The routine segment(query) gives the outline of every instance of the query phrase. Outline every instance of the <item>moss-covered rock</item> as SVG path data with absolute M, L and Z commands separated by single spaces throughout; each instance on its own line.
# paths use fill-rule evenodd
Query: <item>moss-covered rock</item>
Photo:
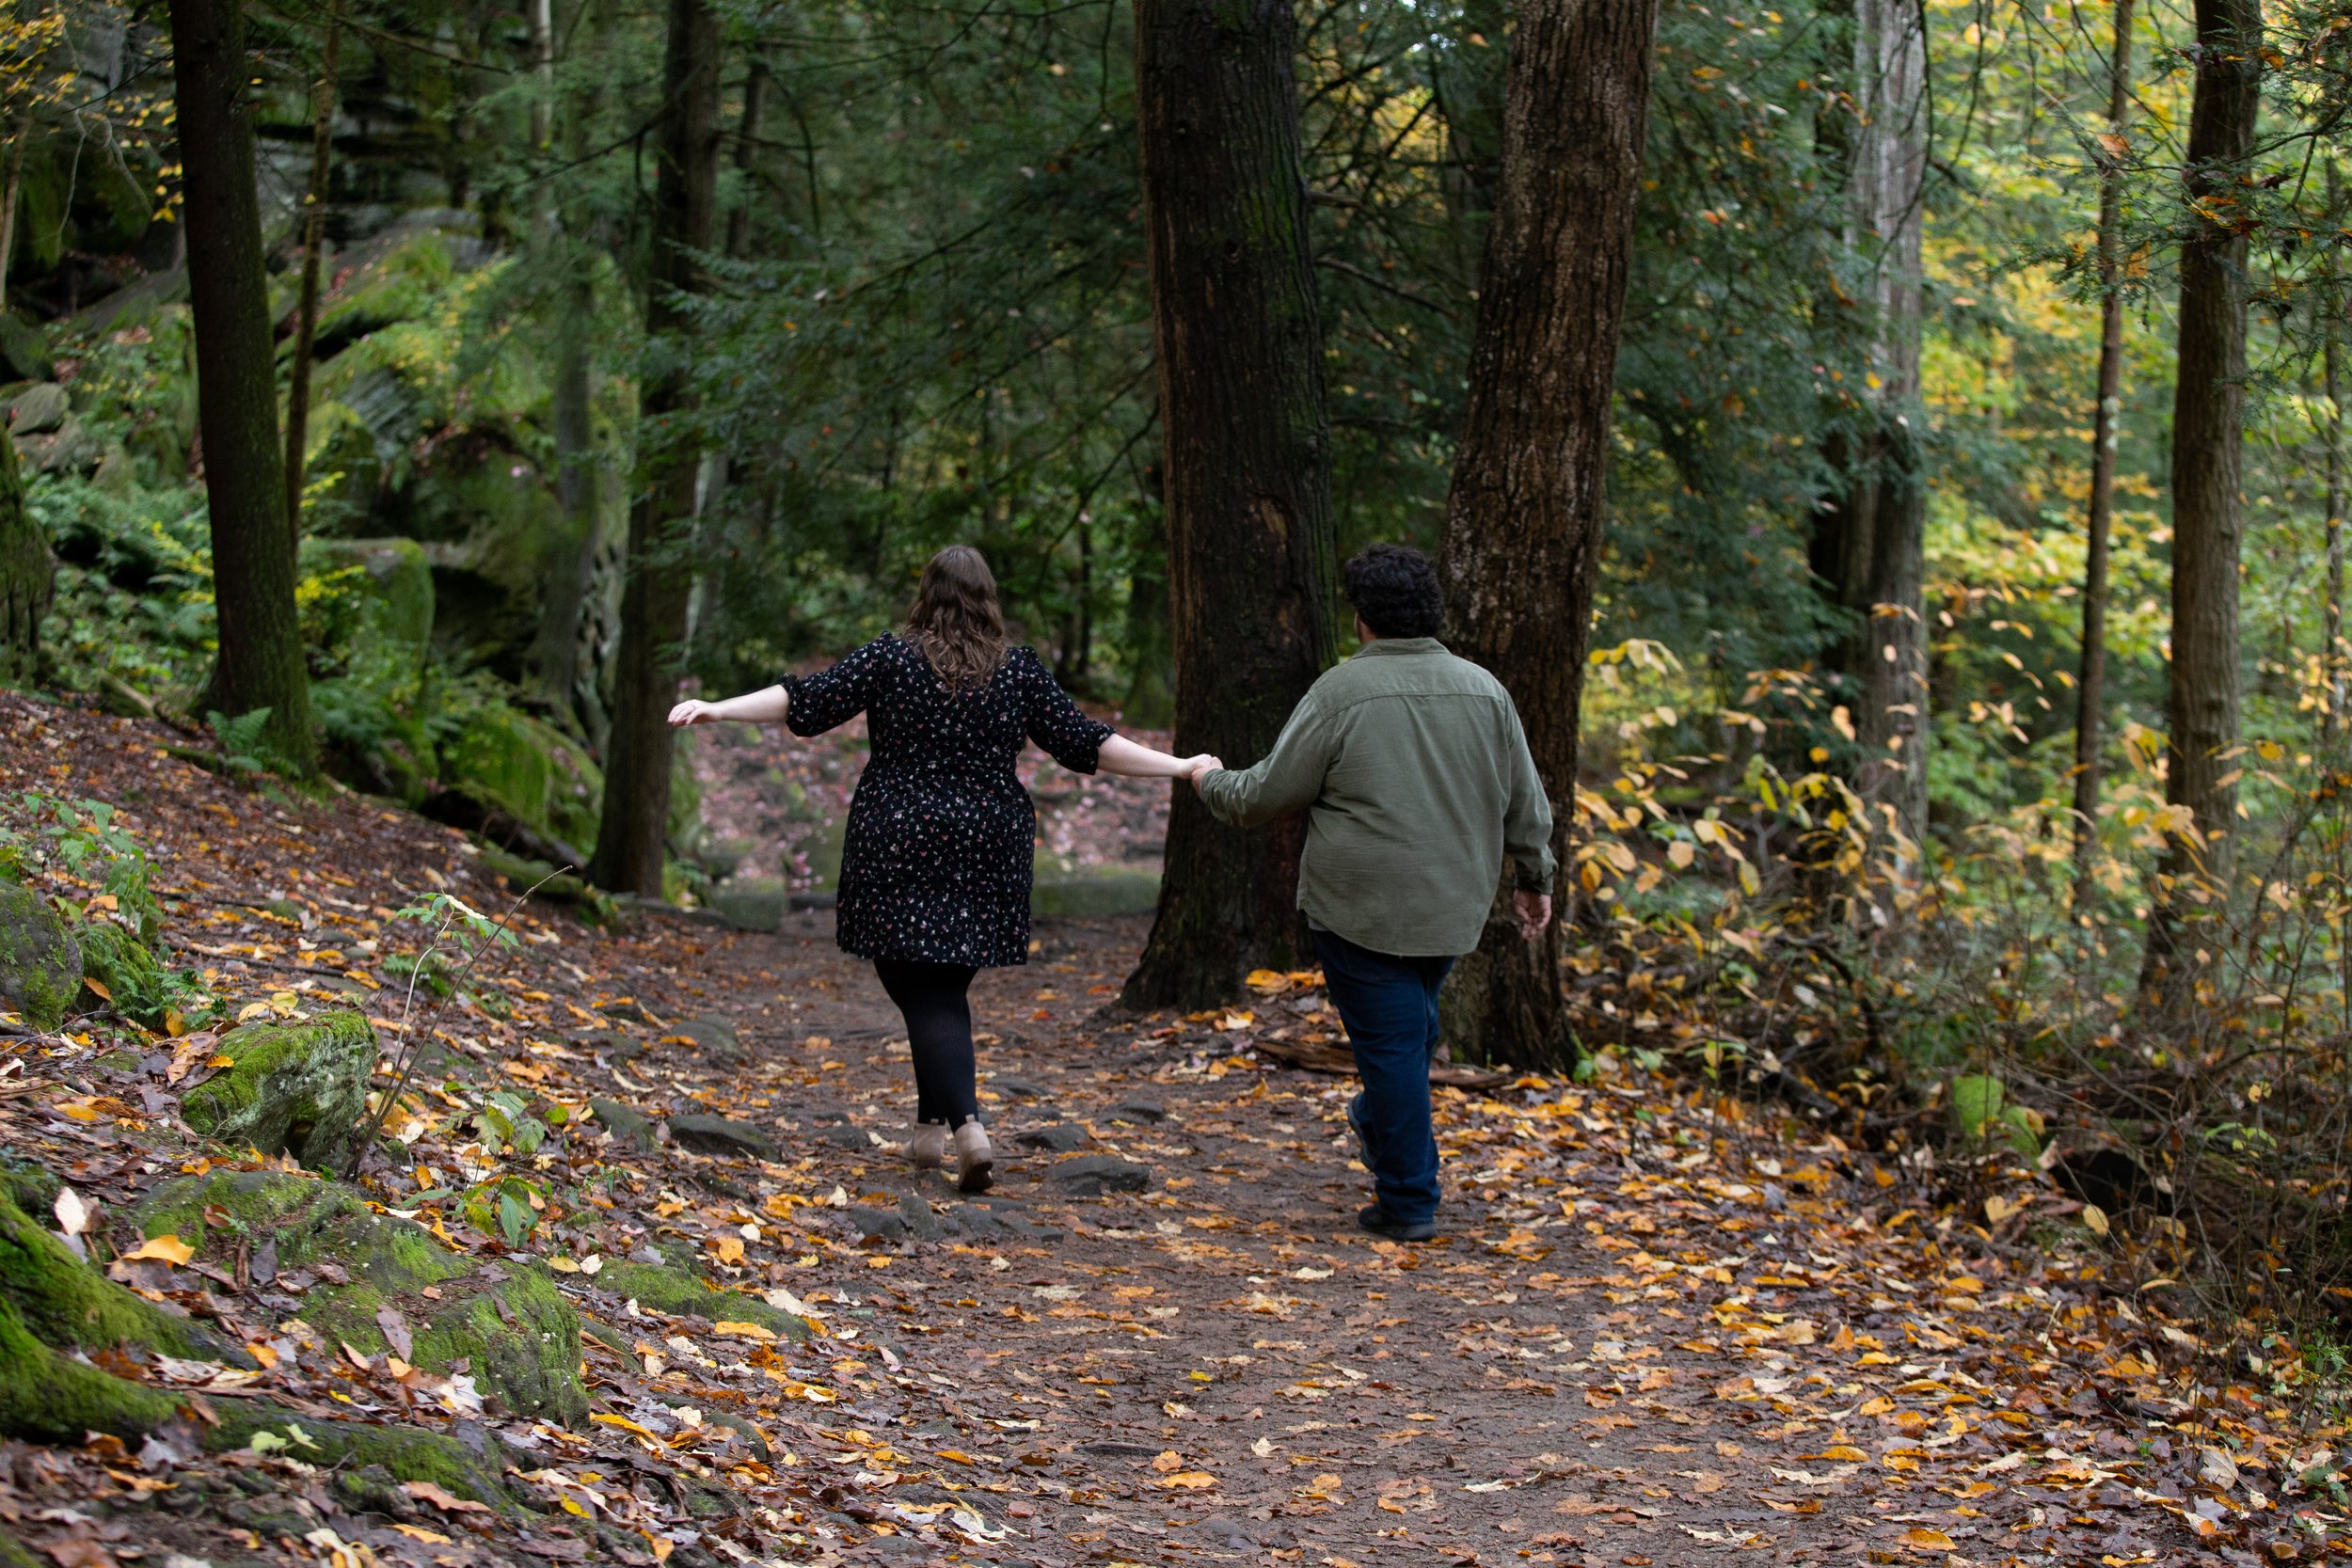
M 205 1447 L 215 1452 L 249 1447 L 255 1435 L 265 1433 L 288 1445 L 293 1456 L 327 1469 L 356 1470 L 377 1465 L 398 1480 L 432 1482 L 459 1497 L 511 1513 L 517 1506 L 501 1482 L 507 1459 L 494 1438 L 478 1427 L 452 1435 L 421 1429 L 317 1419 L 263 1401 L 219 1401 L 213 1405 L 218 1421 L 205 1431 Z
M 577 851 L 595 841 L 603 784 L 601 771 L 580 745 L 553 725 L 501 703 L 478 707 L 439 751 L 442 785 L 532 830 L 540 837 L 573 852 L 565 857 L 584 865 Z
M 250 1147 L 264 1153 L 290 1152 L 314 1169 L 340 1170 L 350 1153 L 378 1052 L 375 1036 L 364 1014 L 341 1009 L 307 1022 L 248 1023 L 230 1032 L 217 1050 L 233 1063 L 183 1097 L 181 1117 L 196 1132 L 241 1149 Z
M 0 879 L 0 1006 L 19 1011 L 35 1029 L 54 1029 L 65 1019 L 83 982 L 83 963 L 79 946 L 66 923 L 40 895 L 21 885 Z
M 744 1322 L 755 1323 L 794 1341 L 806 1341 L 811 1331 L 806 1321 L 744 1292 L 717 1290 L 683 1268 L 629 1261 L 608 1262 L 594 1279 L 595 1288 L 624 1300 L 676 1316 L 696 1315 L 716 1322 Z
M 154 1194 L 138 1211 L 139 1228 L 150 1237 L 170 1232 L 199 1251 L 227 1249 L 233 1238 L 218 1235 L 204 1217 L 209 1207 L 226 1211 L 238 1232 L 275 1240 L 279 1269 L 330 1262 L 347 1276 L 348 1284 L 314 1287 L 307 1295 L 303 1316 L 331 1338 L 374 1354 L 392 1348 L 380 1316 L 389 1307 L 408 1329 L 411 1363 L 440 1375 L 466 1362 L 482 1391 L 516 1413 L 577 1424 L 587 1413 L 580 1374 L 578 1316 L 539 1264 L 516 1258 L 485 1264 L 450 1250 L 416 1224 L 373 1212 L 357 1191 L 343 1183 L 277 1171 L 217 1172 L 171 1183 Z
M 0 372 L 9 380 L 49 381 L 55 373 L 55 364 L 43 334 L 39 328 L 12 314 L 0 311 Z

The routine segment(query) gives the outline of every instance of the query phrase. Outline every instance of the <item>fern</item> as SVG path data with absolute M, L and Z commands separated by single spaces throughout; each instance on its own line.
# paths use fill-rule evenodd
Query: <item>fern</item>
M 262 737 L 273 709 L 267 705 L 230 719 L 216 711 L 208 712 L 207 720 L 220 748 L 223 760 L 232 772 L 252 775 L 274 770 L 274 759 Z

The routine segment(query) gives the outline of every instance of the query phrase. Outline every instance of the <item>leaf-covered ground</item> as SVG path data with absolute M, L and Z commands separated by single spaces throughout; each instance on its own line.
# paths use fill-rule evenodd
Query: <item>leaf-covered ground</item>
M 1269 977 L 1249 1006 L 1203 1019 L 1105 1017 L 1142 923 L 1044 925 L 1031 966 L 982 977 L 983 1101 L 1004 1160 L 999 1191 L 975 1205 L 897 1157 L 910 1102 L 894 1019 L 870 974 L 836 952 L 821 911 L 760 936 L 650 913 L 612 935 L 533 908 L 516 922 L 521 938 L 439 1015 L 437 1069 L 389 1118 L 405 1144 L 364 1173 L 373 1196 L 491 1264 L 509 1248 L 453 1196 L 503 1172 L 529 1179 L 544 1205 L 516 1250 L 546 1258 L 583 1313 L 592 1415 L 573 1431 L 475 1407 L 463 1386 L 324 1338 L 301 1316 L 311 1277 L 132 1259 L 117 1275 L 268 1353 L 258 1376 L 183 1364 L 115 1367 L 215 1402 L 267 1392 L 300 1410 L 502 1435 L 533 1515 L 501 1517 L 430 1487 L 384 1487 L 303 1461 L 301 1445 L 201 1459 L 177 1445 L 9 1448 L 0 1458 L 0 1523 L 55 1562 L 930 1562 L 1689 1563 L 1758 1553 L 1794 1562 L 2269 1563 L 2352 1554 L 2342 1488 L 2343 1416 L 2244 1358 L 2229 1362 L 2106 1280 L 2094 1241 L 2021 1171 L 1998 1199 L 2050 1209 L 2054 1254 L 1993 1242 L 1918 1176 L 1676 1083 L 1633 1075 L 1439 1092 L 1450 1197 L 1438 1243 L 1400 1247 L 1353 1227 L 1365 1183 L 1343 1135 L 1344 1080 L 1283 1070 L 1253 1045 L 1337 1037 L 1311 975 Z M 163 754 L 160 730 L 0 697 L 0 787 L 114 801 L 153 856 L 175 953 L 236 1008 L 308 1013 L 356 999 L 389 1047 L 400 1022 L 400 961 L 422 933 L 393 911 L 437 889 L 494 909 L 504 897 L 457 835 L 371 800 L 276 801 Z M 140 1194 L 209 1159 L 174 1119 L 190 1052 L 95 1017 L 58 1036 L 0 1037 L 0 1142 L 67 1179 L 99 1243 L 133 1247 L 123 1217 Z M 656 1255 L 811 1323 L 805 1344 L 740 1318 L 665 1313 L 600 1284 Z M 531 1157 L 493 1158 L 478 1111 L 497 1092 L 559 1127 Z M 590 1101 L 638 1113 L 671 1135 L 639 1148 Z M 692 1115 L 749 1125 L 695 1135 Z

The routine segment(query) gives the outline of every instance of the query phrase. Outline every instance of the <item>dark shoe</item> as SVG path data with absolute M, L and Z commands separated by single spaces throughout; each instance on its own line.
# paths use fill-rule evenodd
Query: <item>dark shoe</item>
M 1406 1222 L 1391 1217 L 1375 1203 L 1362 1209 L 1358 1215 L 1359 1227 L 1367 1231 L 1399 1242 L 1424 1242 L 1433 1239 L 1438 1229 L 1433 1221 Z

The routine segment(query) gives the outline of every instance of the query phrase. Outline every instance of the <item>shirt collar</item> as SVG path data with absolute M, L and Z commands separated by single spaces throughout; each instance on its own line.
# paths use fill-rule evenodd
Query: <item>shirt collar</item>
M 1434 637 L 1382 638 L 1361 644 L 1354 657 L 1359 657 L 1375 655 L 1420 655 L 1441 654 L 1447 652 L 1441 641 Z

